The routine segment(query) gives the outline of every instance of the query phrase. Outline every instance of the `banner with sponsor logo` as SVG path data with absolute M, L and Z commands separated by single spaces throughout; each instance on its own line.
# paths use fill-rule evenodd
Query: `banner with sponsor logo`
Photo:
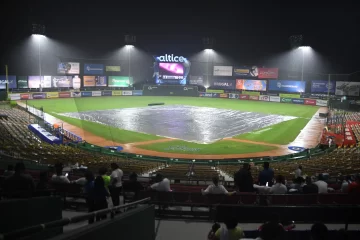
M 259 100 L 259 96 L 249 96 L 250 101 L 251 100 L 255 100 L 258 101 Z
M 212 93 L 212 98 L 219 98 L 221 93 Z
M 258 70 L 257 66 L 247 67 L 249 66 L 245 66 L 241 67 L 234 67 L 233 72 L 233 76 L 251 77 L 258 77 Z
M 80 63 L 78 62 L 60 62 L 58 65 L 57 69 L 57 73 L 60 74 L 80 74 Z
M 122 91 L 122 95 L 125 96 L 129 96 L 133 95 L 132 92 L 133 91 Z
M 106 66 L 106 72 L 120 72 L 121 71 L 121 67 L 119 66 Z
M 70 98 L 71 96 L 71 92 L 59 92 L 59 98 Z
M 239 94 L 229 93 L 229 99 L 238 99 L 239 98 Z
M 20 95 L 20 99 L 23 100 L 32 99 L 32 95 L 29 93 L 23 93 L 21 94 Z
M 335 81 L 330 81 L 330 82 L 326 80 L 315 80 L 311 81 L 311 92 L 314 93 L 334 93 L 335 91 Z
M 328 105 L 328 101 L 326 100 L 317 99 L 316 101 L 316 105 L 319 106 L 327 106 Z
M 20 100 L 21 98 L 20 94 L 9 94 L 10 100 Z
M 240 79 L 236 79 L 236 89 L 243 90 L 261 91 L 266 91 L 267 85 L 267 81 L 265 80 L 254 80 Z
M 112 91 L 112 95 L 115 96 L 121 96 L 122 95 L 122 91 Z
M 102 91 L 101 94 L 103 96 L 112 96 L 112 91 Z
M 226 93 L 222 93 L 221 95 L 220 93 L 220 98 L 228 98 L 228 94 Z
M 189 80 L 189 84 L 192 85 L 204 85 L 204 83 L 203 76 L 190 76 Z
M 59 93 L 57 92 L 47 92 L 46 94 L 46 98 L 58 98 L 59 97 Z
M 8 75 L 6 78 L 6 75 L 1 75 L 0 78 L 0 89 L 6 89 L 6 84 L 8 84 L 8 89 L 17 88 L 17 84 L 16 77 L 15 75 Z
M 258 96 L 260 95 L 260 92 L 246 91 L 242 91 L 241 93 L 245 95 Z
M 100 91 L 92 91 L 92 96 L 95 97 L 102 96 L 102 92 Z
M 73 87 L 73 80 L 72 76 L 52 76 L 51 79 L 51 83 L 52 87 L 56 88 L 60 87 L 67 88 Z
M 304 104 L 304 99 L 292 98 L 292 103 L 297 104 Z M 284 99 L 286 99 L 285 97 Z
M 232 76 L 233 72 L 233 67 L 231 66 L 214 66 L 213 69 L 213 76 Z
M 248 100 L 249 99 L 249 95 L 246 95 L 240 94 L 239 99 L 244 100 Z
M 281 100 L 282 99 L 278 96 L 270 96 L 270 99 L 268 99 L 272 102 L 280 102 Z
M 259 71 L 258 78 L 261 79 L 272 79 L 270 78 L 274 79 L 278 78 L 278 68 L 258 68 L 258 73 Z
M 316 105 L 316 100 L 314 99 L 305 99 L 304 104 L 307 105 Z
M 206 89 L 206 92 L 211 93 L 224 93 L 224 90 L 220 90 L 210 89 Z
M 133 96 L 142 96 L 143 94 L 143 90 L 133 90 L 132 92 Z
M 259 101 L 270 101 L 270 96 L 264 95 L 260 95 L 259 97 Z
M 84 76 L 83 79 L 83 86 L 85 87 L 102 86 L 106 86 L 107 84 L 107 77 L 105 76 Z
M 92 92 L 81 92 L 81 97 L 91 97 L 92 96 Z
M 283 80 L 269 80 L 269 84 L 268 89 L 270 91 L 291 92 L 299 92 L 297 93 L 305 92 L 305 81 L 301 81 Z
M 235 89 L 235 80 L 221 79 L 213 79 L 212 85 L 211 86 L 212 88 L 223 89 Z
M 46 93 L 32 93 L 32 99 L 45 99 L 46 97 Z
M 213 97 L 213 93 L 201 92 L 199 94 L 200 97 L 208 97 L 212 98 Z
M 82 96 L 81 92 L 71 92 L 71 97 L 76 98 L 81 97 Z
M 354 96 L 359 96 L 360 86 L 360 82 L 344 82 L 336 81 L 336 88 L 335 95 L 339 95 Z
M 103 75 L 104 71 L 104 65 L 102 64 L 86 64 L 85 62 L 84 67 L 84 74 L 97 75 Z
M 19 76 L 17 79 L 17 87 L 20 88 L 28 88 L 28 79 L 27 81 L 28 77 L 26 76 Z
M 28 76 L 28 88 L 40 88 L 40 83 L 41 85 L 42 88 L 45 85 L 44 80 L 44 76 Z M 49 85 L 50 82 L 50 88 L 51 86 L 51 77 L 50 80 L 48 75 L 46 78 L 47 83 L 45 84 L 48 85 Z
M 301 95 L 299 94 L 288 94 L 280 93 L 279 96 L 285 98 L 301 98 Z
M 280 102 L 285 103 L 291 103 L 292 102 L 292 98 L 286 98 L 280 97 Z
M 108 86 L 111 87 L 130 87 L 128 86 L 132 85 L 132 78 L 130 78 L 127 76 L 109 76 L 108 82 Z

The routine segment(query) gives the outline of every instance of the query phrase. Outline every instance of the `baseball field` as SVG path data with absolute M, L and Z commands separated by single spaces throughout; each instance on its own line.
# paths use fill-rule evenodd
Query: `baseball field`
M 113 96 L 111 97 L 72 98 L 36 100 L 28 100 L 27 104 L 38 108 L 43 107 L 45 112 L 67 123 L 83 129 L 83 130 L 118 144 L 135 144 L 137 148 L 160 152 L 194 154 L 239 154 L 271 151 L 281 146 L 288 145 L 296 138 L 311 118 L 317 111 L 319 107 L 313 106 L 271 102 L 251 101 L 232 99 L 181 97 L 114 96 Z M 164 105 L 154 106 L 147 106 L 151 103 L 164 103 Z

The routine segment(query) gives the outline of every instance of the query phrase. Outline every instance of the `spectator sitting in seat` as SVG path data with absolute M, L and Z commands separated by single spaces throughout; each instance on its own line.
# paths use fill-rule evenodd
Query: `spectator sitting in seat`
M 25 173 L 25 167 L 24 163 L 20 162 L 16 164 L 15 169 L 15 173 L 11 176 L 5 179 L 4 186 L 4 192 L 10 196 L 11 197 L 27 197 L 31 196 L 35 188 L 35 185 L 33 179 L 30 175 L 26 174 Z
M 214 223 L 211 230 L 208 234 L 208 240 L 213 240 L 215 238 L 215 234 L 220 227 L 221 227 L 219 223 Z
M 105 185 L 105 186 L 108 190 L 110 183 L 110 176 L 107 175 L 107 168 L 103 167 L 99 169 L 99 175 L 103 177 Z
M 277 194 L 286 194 L 287 192 L 287 187 L 285 185 L 285 179 L 282 175 L 278 175 L 276 178 L 276 182 L 272 187 L 270 190 L 270 193 Z
M 348 188 L 348 192 L 351 193 L 355 193 L 359 194 L 360 192 L 360 175 L 358 174 L 357 176 L 356 174 L 355 181 L 350 184 L 349 184 Z
M 51 182 L 56 183 L 70 183 L 69 179 L 65 176 L 62 175 L 63 165 L 61 163 L 57 163 L 56 165 L 55 163 L 55 168 L 56 174 L 53 175 L 51 179 Z
M 263 166 L 264 168 L 259 174 L 258 179 L 260 187 L 261 186 L 266 186 L 266 185 L 270 187 L 273 185 L 274 173 L 273 169 L 269 168 L 269 162 L 265 162 Z
M 213 239 L 218 240 L 238 240 L 244 237 L 244 234 L 241 228 L 236 226 L 238 225 L 238 223 L 237 219 L 234 217 L 229 217 L 229 218 L 225 220 L 225 222 L 226 228 L 222 227 L 217 230 Z
M 306 185 L 303 186 L 303 193 L 306 194 L 317 194 L 319 190 L 318 191 L 318 186 L 312 182 L 311 177 L 309 176 L 307 177 L 306 178 Z
M 250 166 L 248 163 L 244 163 L 242 168 L 237 172 L 235 173 L 234 178 L 235 185 L 237 189 L 237 191 L 242 192 L 254 192 L 253 181 L 253 179 L 250 170 Z
M 328 229 L 325 224 L 321 223 L 315 223 L 311 228 L 311 239 L 314 240 L 327 240 L 328 238 Z
M 139 192 L 144 189 L 144 188 L 141 183 L 137 181 L 137 179 L 138 175 L 134 172 L 129 176 L 129 181 L 125 182 L 124 182 L 123 186 L 124 190 L 124 194 L 126 194 L 126 197 L 131 198 L 134 200 L 136 200 Z
M 83 186 L 85 186 L 87 182 L 86 177 L 87 171 L 83 172 L 83 177 L 78 178 L 77 180 L 73 181 L 73 183 Z
M 341 192 L 346 193 L 348 192 L 348 186 L 351 182 L 351 176 L 349 176 L 343 177 L 343 175 L 340 179 L 341 187 Z
M 314 182 L 315 186 L 316 184 L 318 188 L 318 193 L 328 193 L 328 184 L 324 181 L 324 177 L 323 174 L 319 174 L 318 179 L 318 181 Z
M 305 186 L 305 182 L 304 178 L 300 177 L 299 177 L 295 179 L 294 178 L 293 185 L 292 183 L 289 191 L 289 192 L 293 192 L 302 193 L 303 191 L 303 187 Z
M 215 176 L 212 178 L 213 184 L 209 185 L 206 189 L 206 190 L 201 189 L 201 191 L 203 195 L 210 194 L 225 194 L 230 195 L 234 193 L 229 193 L 223 185 L 219 184 L 219 177 L 217 176 Z
M 297 169 L 294 171 L 295 175 L 295 177 L 294 175 L 295 179 L 299 177 L 302 177 L 302 167 L 300 164 Z
M 14 170 L 14 166 L 12 165 L 8 165 L 7 169 L 4 173 L 3 175 L 4 177 L 8 177 L 12 176 L 15 172 Z
M 153 190 L 159 191 L 162 192 L 167 192 L 171 191 L 170 187 L 170 183 L 169 179 L 163 177 L 162 174 L 158 173 L 157 175 L 156 173 L 155 182 L 157 182 L 153 184 L 149 187 Z

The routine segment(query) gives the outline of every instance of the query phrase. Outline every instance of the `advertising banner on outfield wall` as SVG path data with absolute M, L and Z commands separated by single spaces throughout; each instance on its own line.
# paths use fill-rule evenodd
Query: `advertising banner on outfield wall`
M 143 94 L 143 90 L 133 90 L 132 92 L 133 96 L 142 96 Z
M 270 101 L 273 102 L 280 102 L 280 100 L 281 100 L 279 96 L 270 96 Z
M 233 67 L 231 66 L 214 66 L 213 69 L 213 76 L 232 76 L 233 72 Z
M 57 73 L 60 74 L 80 74 L 80 63 L 78 62 L 59 62 L 57 68 Z
M 122 95 L 125 96 L 129 96 L 133 95 L 132 92 L 133 91 L 122 91 Z
M 288 94 L 280 93 L 279 96 L 285 98 L 301 98 L 301 95 L 299 94 Z
M 28 79 L 27 81 L 28 77 L 26 76 L 19 76 L 17 79 L 17 87 L 20 88 L 28 88 Z
M 229 93 L 229 99 L 239 99 L 239 94 Z
M 243 67 L 234 67 L 233 72 L 233 76 L 251 77 L 258 77 L 258 68 L 255 66 L 250 67 L 246 66 L 241 66 Z
M 59 92 L 59 98 L 70 98 L 71 96 L 71 92 Z
M 106 66 L 106 72 L 120 72 L 121 71 L 121 67 L 119 66 Z
M 95 97 L 102 96 L 102 92 L 100 91 L 92 91 L 92 96 Z
M 246 95 L 240 94 L 239 99 L 244 100 L 248 100 L 249 99 L 249 95 Z
M 301 81 L 285 80 L 269 80 L 268 89 L 270 91 L 290 92 L 299 92 L 297 93 L 305 92 L 305 81 Z
M 222 93 L 221 95 L 220 93 L 220 98 L 228 98 L 228 94 L 226 93 Z
M 16 88 L 17 88 L 17 84 L 16 77 L 15 75 L 8 75 L 6 78 L 6 75 L 1 75 L 0 78 L 0 89 L 6 89 L 6 85 L 8 82 L 8 87 L 9 89 Z
M 240 79 L 236 79 L 236 89 L 241 90 L 259 91 L 266 91 L 267 85 L 267 81 L 265 80 L 258 80 Z
M 46 97 L 46 93 L 32 93 L 32 98 L 35 99 L 45 99 Z
M 28 93 L 22 93 L 24 94 L 20 94 L 21 101 L 22 100 L 32 99 L 32 95 Z
M 9 95 L 10 99 L 11 100 L 20 100 L 21 98 L 20 94 L 11 94 Z
M 46 94 L 46 98 L 58 98 L 59 97 L 59 93 L 57 92 L 47 92 Z
M 199 95 L 201 97 L 208 97 L 212 98 L 213 97 L 213 93 L 200 92 Z
M 236 84 L 235 80 L 223 79 L 213 79 L 213 81 L 211 85 L 212 88 L 223 89 L 235 89 L 235 84 Z
M 314 99 L 305 99 L 304 104 L 307 105 L 316 105 L 316 100 Z
M 286 98 L 280 97 L 280 102 L 285 103 L 292 103 L 292 99 L 290 98 Z
M 102 91 L 101 94 L 103 96 L 112 96 L 112 91 Z
M 86 64 L 85 62 L 84 67 L 84 74 L 97 75 L 102 75 L 104 71 L 104 65 L 102 64 Z
M 111 87 L 128 87 L 133 84 L 133 79 L 131 76 L 130 78 L 127 76 L 109 76 L 108 81 L 108 86 Z
M 250 101 L 251 100 L 255 100 L 258 101 L 259 100 L 259 96 L 249 96 Z
M 112 91 L 112 95 L 115 96 L 121 96 L 122 95 L 122 91 Z
M 242 91 L 241 93 L 245 95 L 254 96 L 259 96 L 260 94 L 260 92 L 246 91 Z
M 359 96 L 360 86 L 360 82 L 344 82 L 336 81 L 336 88 L 335 95 L 339 95 L 354 96 Z
M 311 92 L 314 93 L 334 93 L 335 91 L 335 81 L 319 80 L 315 80 L 311 81 Z
M 294 98 L 292 99 L 292 103 L 297 104 L 304 104 L 304 99 L 300 99 Z
M 189 83 L 191 85 L 204 85 L 203 76 L 190 76 Z
M 71 97 L 75 98 L 80 97 L 82 96 L 81 92 L 71 92 Z
M 220 90 L 206 89 L 206 92 L 211 93 L 224 93 L 224 90 Z
M 317 99 L 316 101 L 316 105 L 319 106 L 327 106 L 328 105 L 328 101 L 326 100 Z
M 52 87 L 56 88 L 61 87 L 66 88 L 73 87 L 73 80 L 72 76 L 51 76 L 51 81 Z
M 91 97 L 92 96 L 92 92 L 81 92 L 81 97 Z
M 272 79 L 270 78 L 274 79 L 278 78 L 278 68 L 258 68 L 258 78 L 261 79 Z
M 264 95 L 260 95 L 259 97 L 259 101 L 270 101 L 270 96 Z

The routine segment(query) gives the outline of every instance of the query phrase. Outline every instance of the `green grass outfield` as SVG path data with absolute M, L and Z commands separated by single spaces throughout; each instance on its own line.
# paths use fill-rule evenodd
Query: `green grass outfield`
M 38 108 L 43 107 L 44 111 L 66 122 L 79 127 L 96 135 L 121 143 L 139 142 L 158 139 L 161 137 L 109 127 L 101 124 L 75 119 L 58 115 L 57 113 L 74 112 L 135 107 L 144 107 L 151 103 L 155 103 L 163 102 L 167 105 L 178 104 L 205 107 L 210 107 L 243 111 L 267 113 L 300 117 L 297 119 L 281 123 L 269 127 L 265 129 L 237 136 L 235 138 L 279 144 L 287 144 L 294 140 L 310 119 L 319 108 L 315 106 L 300 105 L 270 102 L 240 100 L 234 99 L 206 98 L 182 97 L 113 96 L 114 97 L 66 98 L 62 99 L 28 100 L 28 104 Z M 219 151 L 223 153 L 247 153 L 255 151 L 263 151 L 271 149 L 264 149 L 258 145 L 253 150 L 248 144 L 242 143 L 244 147 L 224 147 L 220 142 L 199 147 L 201 144 L 190 143 L 183 141 L 169 142 L 157 143 L 146 145 L 141 145 L 142 148 L 156 150 L 161 150 L 165 152 L 194 153 L 204 154 Z M 195 153 L 192 148 L 201 148 Z M 187 146 L 182 149 L 175 146 Z M 216 146 L 220 144 L 218 150 Z M 189 151 L 186 150 L 188 146 Z

